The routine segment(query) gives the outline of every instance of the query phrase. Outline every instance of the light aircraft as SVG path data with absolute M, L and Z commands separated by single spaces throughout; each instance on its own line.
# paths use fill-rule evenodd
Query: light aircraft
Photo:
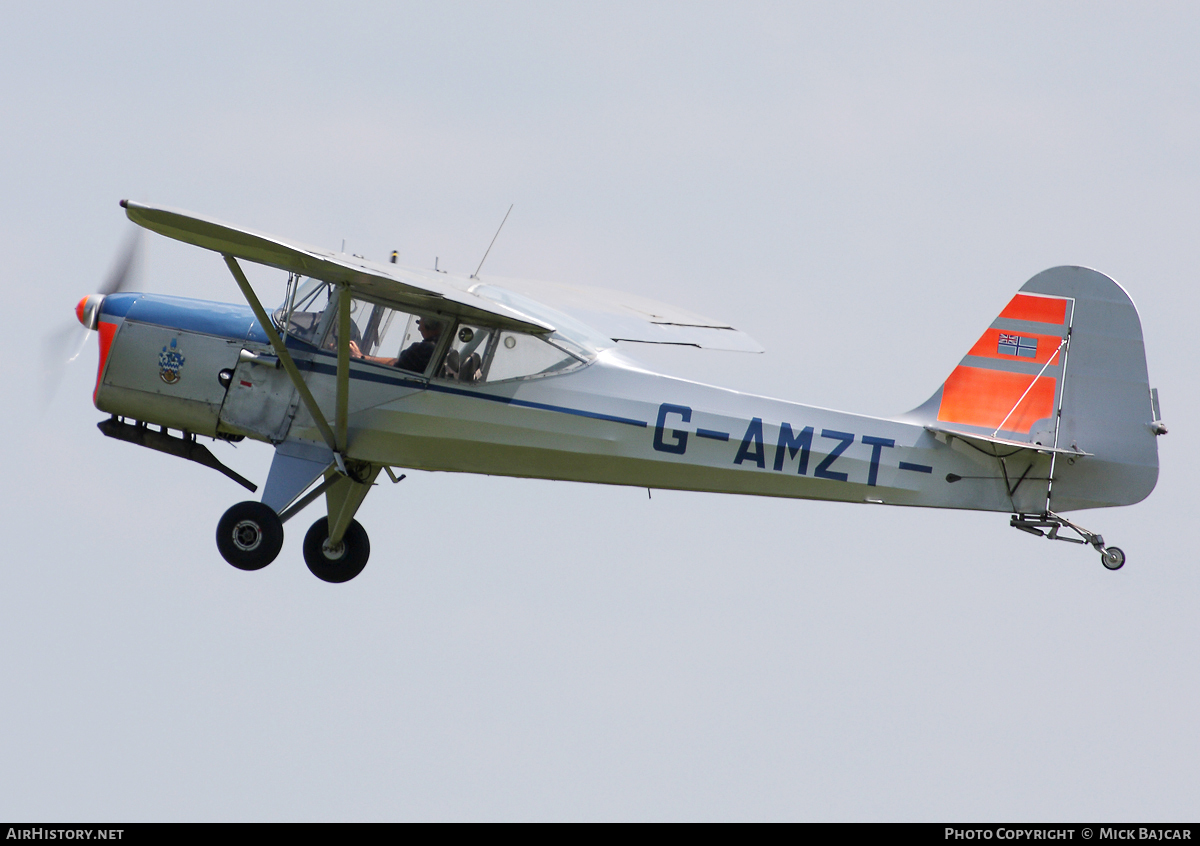
M 257 487 L 217 460 L 196 438 L 263 440 L 276 448 L 260 501 L 235 503 L 220 519 L 215 537 L 221 555 L 236 568 L 256 571 L 272 562 L 282 547 L 285 523 L 323 495 L 327 511 L 304 536 L 303 554 L 310 571 L 327 582 L 345 582 L 362 572 L 371 551 L 367 533 L 353 517 L 382 472 L 396 482 L 395 468 L 452 471 L 669 489 L 1004 512 L 1020 531 L 1094 547 L 1109 570 L 1123 566 L 1125 554 L 1062 512 L 1137 503 L 1150 494 L 1159 474 L 1156 436 L 1164 433 L 1156 391 L 1150 389 L 1139 315 L 1125 290 L 1106 275 L 1081 267 L 1056 267 L 1036 275 L 1019 290 L 926 403 L 894 418 L 863 416 L 751 395 L 653 372 L 627 353 L 632 344 L 657 344 L 761 352 L 751 338 L 723 323 L 636 297 L 589 288 L 410 269 L 310 247 L 187 213 L 122 200 L 128 219 L 147 229 L 221 254 L 249 307 L 122 291 L 119 283 L 79 301 L 77 319 L 100 336 L 94 405 L 111 416 L 97 425 L 105 435 L 206 464 L 255 491 Z M 268 313 L 243 272 L 243 260 L 287 272 L 283 305 Z

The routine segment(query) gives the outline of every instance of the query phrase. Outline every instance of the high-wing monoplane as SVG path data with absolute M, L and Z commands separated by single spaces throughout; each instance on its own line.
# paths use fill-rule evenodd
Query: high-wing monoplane
M 637 297 L 589 288 L 412 269 L 314 248 L 180 211 L 121 201 L 130 220 L 146 229 L 221 254 L 248 306 L 117 291 L 85 297 L 75 309 L 81 324 L 98 332 L 100 353 L 93 403 L 111 416 L 98 424 L 105 435 L 206 464 L 256 492 L 256 486 L 220 462 L 197 438 L 262 441 L 276 448 L 261 498 L 234 504 L 219 521 L 215 538 L 221 555 L 237 569 L 259 570 L 281 551 L 285 523 L 323 495 L 327 511 L 304 536 L 303 553 L 310 571 L 327 582 L 345 582 L 362 572 L 370 553 L 369 537 L 354 515 L 382 473 L 411 468 L 698 491 L 1003 512 L 1015 528 L 1040 536 L 1093 546 L 1109 570 L 1123 566 L 1125 553 L 1063 515 L 1071 511 L 1137 503 L 1150 494 L 1159 474 L 1156 436 L 1166 432 L 1148 378 L 1139 313 L 1122 287 L 1100 272 L 1080 267 L 1053 267 L 1026 282 L 927 401 L 894 419 L 864 416 L 751 395 L 653 372 L 628 352 L 630 344 L 651 343 L 758 352 L 755 341 L 726 324 Z M 286 272 L 282 305 L 267 312 L 242 269 L 244 261 Z

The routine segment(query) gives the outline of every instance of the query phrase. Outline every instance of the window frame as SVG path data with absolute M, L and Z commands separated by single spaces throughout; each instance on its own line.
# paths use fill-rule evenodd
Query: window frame
M 459 330 L 463 326 L 489 331 L 490 335 L 483 358 L 483 379 L 477 385 L 497 385 L 563 375 L 574 372 L 591 364 L 595 357 L 585 358 L 559 344 L 554 343 L 553 339 L 528 332 L 522 332 L 493 325 L 456 318 L 441 350 L 435 351 L 436 366 L 430 378 L 451 383 L 458 383 L 457 379 L 437 375 L 441 370 L 451 345 Z M 490 379 L 490 371 L 504 333 L 531 338 L 547 344 L 575 362 L 552 372 L 538 372 L 496 380 Z

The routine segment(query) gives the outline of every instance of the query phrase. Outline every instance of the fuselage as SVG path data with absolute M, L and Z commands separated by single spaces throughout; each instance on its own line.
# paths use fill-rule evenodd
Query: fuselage
M 993 459 L 956 442 L 947 444 L 917 422 L 852 414 L 738 392 L 653 372 L 614 346 L 569 372 L 471 385 L 361 360 L 350 361 L 348 458 L 387 466 L 661 488 L 830 500 L 1007 511 L 1033 511 L 1043 506 L 1046 485 L 1027 484 L 1010 495 Z M 151 295 L 119 294 L 105 301 L 100 318 L 102 352 L 94 404 L 112 414 L 211 437 L 248 437 L 272 443 L 294 440 L 319 442 L 322 437 L 276 359 L 251 310 L 241 306 Z M 336 353 L 290 339 L 287 345 L 320 407 L 332 416 L 335 400 Z M 1036 455 L 1015 471 L 1030 481 L 1048 476 L 1049 456 Z

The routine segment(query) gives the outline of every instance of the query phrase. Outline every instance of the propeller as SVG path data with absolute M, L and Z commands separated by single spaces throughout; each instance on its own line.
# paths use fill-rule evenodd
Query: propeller
M 52 401 L 67 367 L 78 358 L 97 323 L 100 308 L 105 297 L 130 289 L 136 277 L 142 249 L 142 230 L 136 227 L 125 240 L 106 278 L 97 292 L 82 299 L 75 308 L 76 321 L 68 321 L 47 333 L 43 339 L 41 360 L 43 373 L 44 408 Z

